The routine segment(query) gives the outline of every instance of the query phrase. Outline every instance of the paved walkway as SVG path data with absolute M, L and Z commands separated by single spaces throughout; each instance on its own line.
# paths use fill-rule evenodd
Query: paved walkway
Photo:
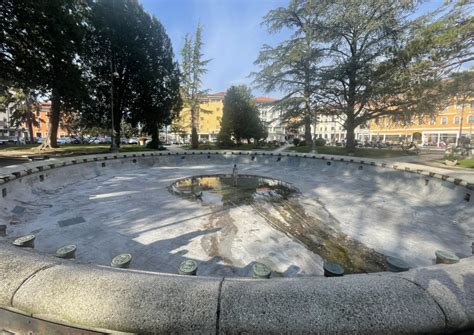
M 281 152 L 292 146 L 294 146 L 290 144 L 286 144 L 272 151 L 275 152 Z
M 452 177 L 464 179 L 469 180 L 474 180 L 474 169 L 471 169 L 459 167 L 447 166 L 443 164 L 444 152 L 441 151 L 437 152 L 431 152 L 423 152 L 419 155 L 385 158 L 385 160 L 395 162 L 401 162 L 413 164 L 417 164 L 429 166 L 433 171 L 452 176 Z

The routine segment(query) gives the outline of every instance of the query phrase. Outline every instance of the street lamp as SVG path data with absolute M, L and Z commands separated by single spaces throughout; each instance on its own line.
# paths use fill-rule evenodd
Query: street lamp
M 119 77 L 119 74 L 115 71 L 113 71 L 113 68 L 111 64 L 111 121 L 112 125 L 111 142 L 111 152 L 116 152 L 118 151 L 117 146 L 115 139 L 114 114 L 114 91 L 113 87 L 114 79 Z

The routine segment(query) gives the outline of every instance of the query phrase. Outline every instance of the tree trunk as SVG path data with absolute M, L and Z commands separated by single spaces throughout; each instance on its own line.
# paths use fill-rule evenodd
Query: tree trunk
M 309 115 L 306 115 L 304 119 L 304 125 L 305 137 L 305 141 L 307 146 L 311 146 L 312 144 L 311 124 L 311 119 Z
M 113 97 L 112 106 L 112 111 L 113 115 L 112 122 L 112 132 L 111 140 L 113 137 L 113 143 L 111 143 L 110 150 L 113 152 L 116 148 L 117 150 L 120 148 L 121 128 L 121 124 L 122 116 L 120 100 L 118 95 L 122 93 L 120 89 L 118 93 L 115 92 L 116 88 L 114 85 L 111 89 L 112 91 L 112 99 Z M 115 144 L 115 148 L 114 145 L 112 145 Z
M 148 145 L 150 148 L 157 149 L 160 147 L 159 136 L 159 129 L 158 127 L 154 125 L 155 126 L 151 126 L 150 131 L 150 135 L 151 133 L 152 140 Z
M 193 108 L 192 106 L 191 113 L 191 125 L 192 129 L 191 140 L 191 148 L 194 149 L 198 149 L 199 143 L 199 141 L 197 129 L 197 120 L 198 114 L 197 116 L 197 111 L 194 106 Z
M 355 151 L 355 127 L 353 122 L 346 122 L 346 148 L 349 153 L 354 153 Z
M 30 110 L 27 116 L 27 125 L 30 139 L 29 137 L 29 139 L 28 143 L 32 144 L 35 143 L 35 140 L 33 128 L 33 124 L 31 115 L 31 111 Z
M 59 126 L 60 113 L 61 107 L 61 103 L 60 98 L 55 90 L 53 90 L 51 100 L 51 107 L 50 116 L 48 122 L 48 130 L 47 135 L 43 144 L 38 148 L 41 150 L 45 150 L 58 147 L 57 142 L 57 134 Z
M 119 121 L 117 121 L 117 116 L 114 121 L 115 121 L 114 130 L 114 135 L 115 133 L 114 139 L 116 146 L 117 149 L 120 148 L 121 140 L 121 120 Z M 118 113 L 119 117 L 121 116 L 120 112 L 119 114 Z

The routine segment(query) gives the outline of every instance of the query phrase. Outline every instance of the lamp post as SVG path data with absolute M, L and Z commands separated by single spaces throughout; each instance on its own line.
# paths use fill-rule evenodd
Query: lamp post
M 112 125 L 111 142 L 111 152 L 116 152 L 118 151 L 116 142 L 115 138 L 115 134 L 114 111 L 114 91 L 113 87 L 114 79 L 119 77 L 119 74 L 115 71 L 113 71 L 113 67 L 111 64 L 111 121 Z

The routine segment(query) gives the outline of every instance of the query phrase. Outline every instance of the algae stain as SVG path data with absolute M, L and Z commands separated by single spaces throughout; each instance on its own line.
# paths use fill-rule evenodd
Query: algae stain
M 339 225 L 337 221 L 326 209 L 321 203 L 311 208 L 311 212 L 317 215 L 309 215 L 306 210 L 311 206 L 299 192 L 289 184 L 271 178 L 248 175 L 240 175 L 237 184 L 231 175 L 204 175 L 179 180 L 169 187 L 170 192 L 183 198 L 195 201 L 199 201 L 206 206 L 225 208 L 238 208 L 242 206 L 250 206 L 256 214 L 262 217 L 274 228 L 284 233 L 291 238 L 301 243 L 309 250 L 317 254 L 326 260 L 340 263 L 345 269 L 346 273 L 377 272 L 386 270 L 385 261 L 385 256 L 344 234 L 337 229 Z M 225 228 L 220 236 L 204 242 L 206 246 L 210 256 L 223 256 L 227 261 L 232 262 L 224 246 L 230 243 L 235 234 L 235 223 L 228 217 L 221 212 L 211 219 L 212 225 Z M 304 207 L 300 201 L 306 202 Z

